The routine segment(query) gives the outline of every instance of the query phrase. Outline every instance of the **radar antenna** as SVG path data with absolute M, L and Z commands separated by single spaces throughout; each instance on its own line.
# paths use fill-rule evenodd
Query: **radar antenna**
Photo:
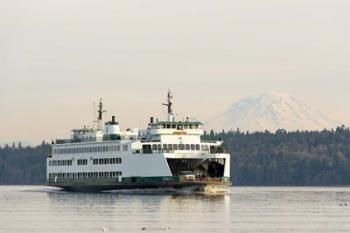
M 98 116 L 97 120 L 98 124 L 98 129 L 100 130 L 102 129 L 102 125 L 103 113 L 107 112 L 107 111 L 103 109 L 103 106 L 102 99 L 101 97 L 99 102 L 98 109 Z
M 173 103 L 172 102 L 173 96 L 170 89 L 169 90 L 167 96 L 167 100 L 166 98 L 167 103 L 163 103 L 162 105 L 167 106 L 168 112 L 168 121 L 172 121 L 170 122 L 174 121 L 174 116 L 172 107 Z

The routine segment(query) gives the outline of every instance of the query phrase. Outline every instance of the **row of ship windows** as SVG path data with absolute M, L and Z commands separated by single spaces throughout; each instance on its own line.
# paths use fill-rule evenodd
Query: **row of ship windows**
M 71 179 L 90 178 L 112 178 L 122 176 L 122 172 L 120 171 L 114 171 L 112 172 L 90 172 L 72 173 L 49 173 L 49 178 L 52 179 L 56 178 L 56 177 L 60 179 Z
M 93 163 L 94 165 L 101 164 L 121 164 L 122 162 L 122 158 L 104 158 L 100 159 L 93 159 Z
M 200 145 L 198 144 L 153 144 L 152 146 L 152 150 L 195 150 L 200 151 L 201 149 Z M 202 150 L 205 151 L 209 150 L 209 146 L 207 145 L 202 145 Z M 146 146 L 145 144 L 144 146 Z
M 72 164 L 72 160 L 53 160 L 49 161 L 49 166 L 71 166 Z
M 93 163 L 94 165 L 103 164 L 121 164 L 122 162 L 122 158 L 103 158 L 99 159 L 93 159 Z M 50 161 L 49 162 L 49 166 L 72 166 L 72 160 L 52 160 Z M 77 161 L 77 165 L 86 165 L 88 164 L 88 160 L 86 159 L 78 159 Z
M 55 149 L 53 151 L 54 154 L 65 154 L 86 153 L 106 152 L 115 151 L 120 151 L 120 145 L 115 145 L 111 146 L 107 146 L 91 147 L 73 148 L 69 148 Z M 202 147 L 198 144 L 153 144 L 152 146 L 152 150 L 197 150 L 208 151 L 210 146 L 206 145 L 202 145 Z M 122 145 L 122 151 L 128 151 L 128 145 Z M 149 145 L 143 145 L 146 146 L 151 146 Z
M 77 161 L 77 165 L 87 165 L 88 162 L 87 159 L 78 159 Z
M 163 124 L 162 123 L 161 128 L 174 129 L 182 130 L 183 129 L 198 129 L 199 127 L 199 125 L 195 124 L 188 124 L 190 125 L 184 124 Z
M 120 145 L 103 146 L 89 147 L 70 148 L 67 148 L 53 149 L 53 154 L 67 154 L 86 153 L 107 152 L 116 151 L 124 151 L 128 151 L 128 145 L 126 144 L 124 145 L 122 145 L 122 149 Z

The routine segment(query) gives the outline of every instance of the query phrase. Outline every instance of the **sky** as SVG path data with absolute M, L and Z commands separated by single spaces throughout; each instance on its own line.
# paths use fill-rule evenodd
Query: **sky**
M 174 107 L 180 118 L 190 116 L 204 121 L 222 111 L 239 99 L 271 90 L 288 93 L 305 103 L 323 112 L 332 118 L 350 126 L 350 22 L 350 1 L 346 0 L 194 0 L 129 0 L 125 1 L 101 0 L 0 0 L 0 143 L 16 140 L 26 140 L 34 143 L 69 136 L 70 130 L 90 123 L 93 118 L 93 103 L 103 97 L 108 118 L 115 114 L 122 128 L 144 127 L 150 116 L 165 118 L 165 108 L 161 106 L 169 87 L 174 91 Z

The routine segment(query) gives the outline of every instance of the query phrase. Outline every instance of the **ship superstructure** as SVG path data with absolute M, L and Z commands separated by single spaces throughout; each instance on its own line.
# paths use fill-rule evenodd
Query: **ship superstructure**
M 52 153 L 47 160 L 47 179 L 49 185 L 63 188 L 67 190 L 88 191 L 140 188 L 153 188 L 166 187 L 177 188 L 190 187 L 196 189 L 202 189 L 208 185 L 221 186 L 230 184 L 230 155 L 224 152 L 223 141 L 206 141 L 201 139 L 204 133 L 200 122 L 188 120 L 176 121 L 172 107 L 172 95 L 170 90 L 167 97 L 167 103 L 163 104 L 167 106 L 168 118 L 162 122 L 151 117 L 146 129 L 129 129 L 125 131 L 121 131 L 118 123 L 113 115 L 111 120 L 103 124 L 103 115 L 104 111 L 102 101 L 99 104 L 97 126 L 93 128 L 74 129 L 70 139 L 56 139 L 52 146 Z

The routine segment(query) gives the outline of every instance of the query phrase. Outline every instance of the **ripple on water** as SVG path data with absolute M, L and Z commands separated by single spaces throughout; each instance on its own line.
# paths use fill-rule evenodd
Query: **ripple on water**
M 52 233 L 75 232 L 102 232 L 102 227 L 109 228 L 108 232 L 156 232 L 160 231 L 175 232 L 281 232 L 350 232 L 350 188 L 344 187 L 319 188 L 267 187 L 233 187 L 226 195 L 201 195 L 194 193 L 180 193 L 168 191 L 155 192 L 151 191 L 144 191 L 132 192 L 128 191 L 99 193 L 75 193 L 63 192 L 57 189 L 43 186 L 0 186 L 0 232 L 48 232 Z

